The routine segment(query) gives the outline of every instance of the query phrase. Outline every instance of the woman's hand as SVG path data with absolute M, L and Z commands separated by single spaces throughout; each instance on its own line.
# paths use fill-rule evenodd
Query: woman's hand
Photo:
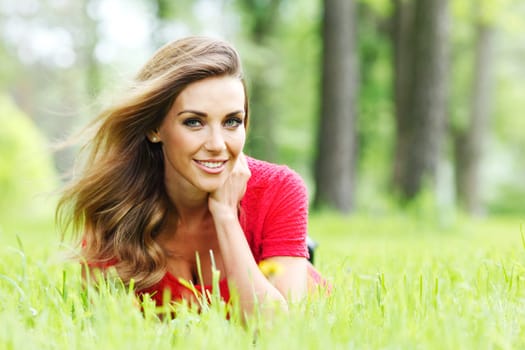
M 247 183 L 251 175 L 245 155 L 242 152 L 238 157 L 236 163 L 232 172 L 223 185 L 215 191 L 210 194 L 208 200 L 208 207 L 215 219 L 224 215 L 228 216 L 233 215 L 237 217 L 238 206 L 246 190 Z

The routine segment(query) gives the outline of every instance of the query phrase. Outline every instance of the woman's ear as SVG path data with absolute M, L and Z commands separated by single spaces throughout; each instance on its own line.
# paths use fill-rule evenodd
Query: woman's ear
M 146 136 L 150 142 L 155 143 L 157 143 L 161 141 L 160 137 L 158 133 L 158 130 L 152 130 L 148 132 L 147 132 Z

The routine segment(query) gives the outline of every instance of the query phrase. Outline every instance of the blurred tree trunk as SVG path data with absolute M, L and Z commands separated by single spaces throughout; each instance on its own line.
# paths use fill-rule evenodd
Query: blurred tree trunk
M 255 45 L 262 56 L 258 64 L 251 66 L 249 77 L 250 89 L 250 128 L 247 148 L 251 156 L 275 162 L 277 158 L 277 150 L 275 137 L 276 133 L 275 128 L 277 110 L 271 99 L 272 93 L 270 73 L 275 62 L 276 51 L 270 49 L 270 40 L 274 35 L 279 16 L 279 7 L 282 0 L 237 0 L 248 25 L 244 32 L 251 43 Z
M 396 61 L 396 88 L 397 138 L 394 182 L 403 199 L 411 199 L 418 194 L 426 180 L 434 181 L 441 154 L 441 149 L 445 133 L 445 120 L 446 112 L 448 53 L 449 40 L 448 35 L 448 27 L 449 17 L 447 0 L 419 0 L 412 4 L 396 1 L 396 33 L 400 33 L 396 38 L 394 46 Z M 411 18 L 411 6 L 414 6 L 413 21 Z M 398 61 L 407 59 L 404 63 Z
M 319 118 L 318 153 L 316 158 L 315 171 L 316 192 L 314 202 L 315 207 L 325 206 L 332 207 L 342 212 L 348 213 L 353 209 L 356 148 L 356 132 L 355 124 L 356 116 L 357 74 L 356 15 L 356 6 L 354 1 L 348 0 L 324 0 L 323 37 L 322 95 L 321 112 Z
M 455 137 L 456 165 L 455 163 L 457 192 L 460 203 L 467 212 L 474 215 L 482 215 L 484 210 L 480 195 L 481 191 L 481 163 L 487 141 L 491 107 L 490 107 L 492 84 L 492 57 L 494 28 L 489 24 L 479 22 L 477 26 L 477 35 L 472 89 L 470 119 L 466 129 L 457 133 Z
M 401 184 L 404 171 L 403 167 L 407 162 L 408 150 L 410 146 L 409 139 L 410 123 L 409 116 L 410 105 L 412 97 L 410 93 L 412 88 L 413 78 L 413 74 L 412 70 L 413 66 L 412 43 L 414 12 L 414 2 L 403 0 L 393 0 L 394 6 L 392 39 L 394 50 L 393 54 L 394 62 L 394 84 L 395 106 L 396 128 L 396 142 L 394 168 L 394 183 L 398 185 Z

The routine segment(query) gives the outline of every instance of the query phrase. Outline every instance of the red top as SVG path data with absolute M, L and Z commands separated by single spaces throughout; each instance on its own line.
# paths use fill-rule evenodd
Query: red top
M 256 262 L 272 257 L 281 256 L 308 257 L 308 252 L 306 242 L 307 228 L 308 202 L 306 186 L 300 176 L 286 166 L 277 165 L 247 157 L 247 161 L 251 174 L 244 197 L 241 201 L 240 223 Z M 158 305 L 162 304 L 164 291 L 169 291 L 173 301 L 192 297 L 192 292 L 168 271 L 159 282 L 148 288 L 138 291 L 138 294 L 149 293 Z M 222 298 L 227 301 L 230 297 L 227 280 L 223 278 L 219 284 Z M 318 275 L 314 269 L 309 267 L 310 274 L 314 279 Z M 203 288 L 211 293 L 211 285 Z M 196 290 L 201 291 L 203 287 L 196 285 Z

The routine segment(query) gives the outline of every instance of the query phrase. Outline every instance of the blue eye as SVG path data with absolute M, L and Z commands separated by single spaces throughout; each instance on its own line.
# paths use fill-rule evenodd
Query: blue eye
M 240 118 L 234 117 L 227 119 L 224 124 L 226 128 L 236 128 L 243 124 L 243 122 Z
M 194 118 L 190 118 L 183 121 L 183 124 L 191 128 L 195 128 L 200 127 L 202 126 L 202 122 L 198 119 Z

